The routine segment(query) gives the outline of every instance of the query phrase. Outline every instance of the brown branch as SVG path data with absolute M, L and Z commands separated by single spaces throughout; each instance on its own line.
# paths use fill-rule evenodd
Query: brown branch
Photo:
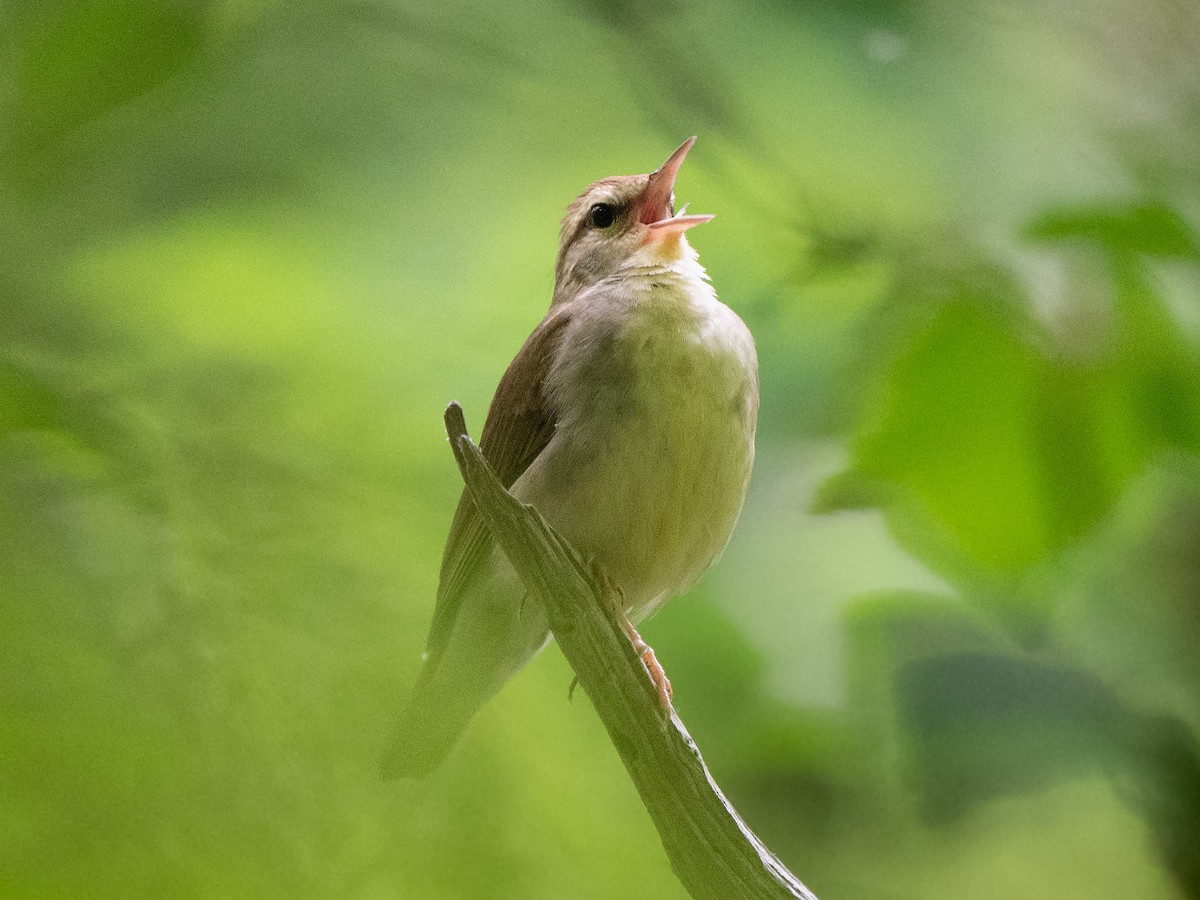
M 673 871 L 694 899 L 701 900 L 773 900 L 777 898 L 817 899 L 748 828 L 713 780 L 696 746 L 673 710 L 666 721 L 651 681 L 619 622 L 614 590 L 598 580 L 576 551 L 547 524 L 536 510 L 517 501 L 502 486 L 467 433 L 461 407 L 452 403 L 444 414 L 448 436 L 465 483 L 479 511 L 531 594 L 545 606 L 552 633 L 601 719 L 659 833 Z

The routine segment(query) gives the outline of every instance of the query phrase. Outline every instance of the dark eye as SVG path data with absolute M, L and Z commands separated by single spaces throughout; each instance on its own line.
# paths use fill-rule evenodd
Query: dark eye
M 604 229 L 610 227 L 614 222 L 616 215 L 616 211 L 613 205 L 604 203 L 599 203 L 591 206 L 587 215 L 587 223 L 591 228 Z

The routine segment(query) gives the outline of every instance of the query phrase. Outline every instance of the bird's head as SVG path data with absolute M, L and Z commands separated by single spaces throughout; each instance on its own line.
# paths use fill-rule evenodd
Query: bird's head
M 695 140 L 695 136 L 688 138 L 654 173 L 606 178 L 591 184 L 568 208 L 563 220 L 556 269 L 554 304 L 573 298 L 579 292 L 628 266 L 673 261 L 684 255 L 686 244 L 683 234 L 687 229 L 712 219 L 712 215 L 685 215 L 686 207 L 675 215 L 673 187 L 678 170 Z

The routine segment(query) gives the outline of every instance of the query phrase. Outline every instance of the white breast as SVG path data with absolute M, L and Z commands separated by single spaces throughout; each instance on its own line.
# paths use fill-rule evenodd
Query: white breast
M 624 592 L 631 617 L 638 620 L 672 595 L 688 588 L 716 559 L 726 543 L 741 508 L 753 458 L 753 439 L 757 413 L 757 364 L 753 340 L 740 318 L 718 301 L 694 257 L 671 267 L 647 267 L 598 284 L 579 299 L 546 385 L 559 416 L 557 431 L 547 448 L 513 487 L 515 495 L 537 507 L 583 554 L 595 560 Z

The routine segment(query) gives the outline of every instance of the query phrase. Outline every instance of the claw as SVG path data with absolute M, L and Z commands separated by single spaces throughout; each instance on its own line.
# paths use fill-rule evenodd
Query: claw
M 657 694 L 662 709 L 669 714 L 673 694 L 670 681 L 652 649 L 641 637 L 625 613 L 625 600 L 623 590 L 611 580 L 593 558 L 586 561 L 594 576 L 603 589 L 604 594 L 616 603 L 616 612 L 621 621 L 622 627 L 646 669 Z
M 610 579 L 605 571 L 593 558 L 589 558 L 586 562 L 594 578 L 601 589 L 602 596 L 610 603 L 615 614 L 624 618 L 625 598 L 623 589 Z
M 670 681 L 652 649 L 642 638 L 630 621 L 622 615 L 622 625 L 635 650 L 642 661 L 655 688 L 661 706 L 664 711 L 670 711 L 673 693 Z

